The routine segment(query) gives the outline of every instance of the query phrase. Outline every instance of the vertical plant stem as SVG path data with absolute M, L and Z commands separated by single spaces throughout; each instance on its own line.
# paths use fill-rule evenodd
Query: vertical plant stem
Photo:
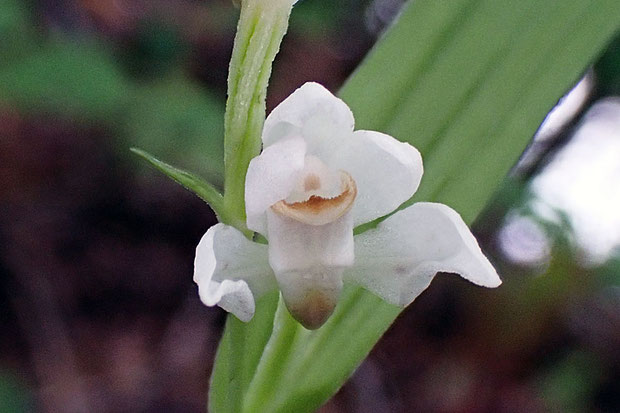
M 291 316 L 285 306 L 281 296 L 274 320 L 274 329 L 270 338 L 266 345 L 255 375 L 252 382 L 261 383 L 257 386 L 250 385 L 242 411 L 245 413 L 250 413 L 266 411 L 266 406 L 272 395 L 275 389 L 279 387 L 285 371 L 282 367 L 288 364 L 291 351 L 296 337 L 302 328 Z
M 241 408 L 242 402 L 244 376 L 244 358 L 246 350 L 246 340 L 243 322 L 230 314 L 227 319 L 227 323 L 226 328 L 229 333 L 228 338 L 234 351 L 229 354 L 229 371 L 228 395 L 228 404 L 231 412 L 239 412 Z
M 267 87 L 273 61 L 288 27 L 288 20 L 292 6 L 292 0 L 242 0 L 241 13 L 229 70 L 228 87 L 228 98 L 225 119 L 225 187 L 224 202 L 226 210 L 241 222 L 245 221 L 244 189 L 246 173 L 250 160 L 261 151 L 261 134 L 265 116 L 265 100 Z
M 229 315 L 226 323 L 226 327 L 217 351 L 216 360 L 211 377 L 209 392 L 209 411 L 220 413 L 239 413 L 244 395 L 248 388 L 263 350 L 270 337 L 279 296 L 277 291 L 260 298 L 257 302 L 257 310 L 252 320 L 247 324 L 240 321 L 233 315 Z
M 225 176 L 224 193 L 222 204 L 228 220 L 250 238 L 252 234 L 245 225 L 245 177 L 250 160 L 259 154 L 261 147 L 261 136 L 265 115 L 265 104 L 266 92 L 273 62 L 288 27 L 288 21 L 294 0 L 242 0 L 240 16 L 229 69 L 228 86 L 228 98 L 226 107 L 224 148 Z M 278 296 L 264 298 L 257 305 L 257 311 L 252 322 L 246 325 L 229 314 L 225 331 L 220 343 L 212 377 L 208 409 L 213 412 L 239 413 L 243 407 L 245 392 L 249 386 L 263 349 L 270 335 Z

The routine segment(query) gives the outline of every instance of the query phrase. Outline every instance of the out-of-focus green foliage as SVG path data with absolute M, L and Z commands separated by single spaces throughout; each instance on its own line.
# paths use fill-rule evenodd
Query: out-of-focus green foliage
M 224 113 L 222 104 L 206 91 L 201 89 L 187 80 L 179 77 L 174 77 L 163 81 L 139 86 L 130 98 L 124 123 L 127 136 L 132 145 L 148 149 L 167 161 L 193 171 L 198 171 L 212 183 L 222 187 L 223 155 L 223 147 L 222 142 Z
M 14 59 L 19 58 L 31 48 L 34 37 L 34 27 L 30 24 L 30 20 L 24 2 L 17 0 L 0 0 L 0 69 L 4 66 L 12 63 Z
M 611 44 L 608 51 L 598 63 L 595 68 L 596 75 L 599 79 L 598 86 L 598 94 L 605 96 L 620 95 L 620 72 L 618 69 L 620 66 L 620 32 Z
M 326 32 L 335 26 L 340 19 L 344 18 L 343 14 L 348 8 L 342 5 L 347 1 L 331 2 L 309 1 L 302 1 L 295 6 L 295 12 L 291 15 L 290 24 L 291 30 L 302 32 L 307 36 L 325 36 Z M 356 3 L 362 3 L 356 0 Z
M 598 269 L 597 273 L 599 282 L 602 287 L 609 286 L 616 286 L 620 287 L 620 252 L 619 252 L 607 262 Z
M 0 4 L 0 33 L 6 36 L 13 32 L 18 30 L 26 25 L 28 17 L 23 5 L 20 4 L 19 0 L 3 0 Z
M 85 117 L 98 119 L 109 118 L 125 105 L 127 97 L 131 95 L 131 85 L 127 82 L 109 54 L 96 44 L 79 44 L 68 42 L 57 42 L 34 48 L 32 53 L 0 68 L 0 95 L 5 102 L 15 105 L 25 111 L 59 112 L 66 116 Z
M 597 382 L 596 378 L 600 376 L 600 367 L 598 361 L 588 353 L 576 352 L 568 355 L 553 366 L 541 380 L 540 388 L 541 396 L 548 408 L 552 411 L 560 411 L 568 413 L 577 413 L 587 411 L 588 407 L 585 401 L 589 399 L 592 395 Z
M 138 26 L 136 35 L 128 46 L 122 50 L 124 64 L 132 75 L 136 77 L 158 79 L 165 78 L 167 72 L 174 71 L 187 53 L 188 46 L 183 40 L 178 30 L 163 23 L 158 21 L 146 21 Z
M 3 0 L 0 12 L 0 102 L 16 107 L 26 113 L 50 113 L 84 122 L 98 122 L 117 135 L 119 152 L 123 155 L 129 146 L 141 146 L 161 158 L 198 172 L 216 185 L 223 185 L 223 101 L 182 74 L 179 57 L 183 51 L 183 44 L 177 40 L 175 31 L 161 25 L 145 23 L 138 40 L 127 57 L 100 40 L 84 34 L 77 40 L 58 35 L 47 38 L 35 35 L 34 17 L 30 14 L 25 2 Z
M 0 411 L 4 413 L 23 413 L 32 411 L 31 403 L 24 389 L 9 375 L 0 374 Z

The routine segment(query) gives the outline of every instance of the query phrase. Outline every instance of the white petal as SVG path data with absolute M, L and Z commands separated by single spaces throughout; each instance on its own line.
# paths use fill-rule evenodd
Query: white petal
M 345 281 L 357 283 L 391 303 L 396 305 L 405 306 L 411 303 L 430 283 L 438 271 L 456 273 L 475 284 L 487 287 L 496 287 L 502 284 L 494 268 L 480 250 L 476 240 L 458 213 L 443 204 L 429 203 L 418 203 L 393 215 L 373 229 L 355 237 L 355 266 L 345 272 Z
M 264 149 L 260 155 L 252 159 L 249 165 L 246 177 L 245 196 L 247 223 L 248 228 L 267 236 L 265 212 L 270 206 L 279 201 L 286 198 L 296 185 L 298 178 L 298 172 L 303 170 L 306 147 L 303 139 L 299 137 L 290 137 Z
M 267 246 L 251 242 L 240 232 L 233 227 L 222 224 L 217 224 L 209 229 L 197 246 L 194 268 L 194 281 L 198 284 L 200 298 L 207 307 L 217 305 L 234 314 L 242 321 L 249 321 L 253 316 L 255 309 L 255 299 L 267 292 L 277 288 L 274 276 L 268 262 Z
M 342 139 L 330 146 L 326 145 L 318 156 L 328 165 L 332 168 L 347 171 L 352 176 L 356 183 L 358 191 L 358 196 L 353 208 L 354 224 L 357 226 L 388 214 L 394 210 L 413 195 L 419 186 L 423 172 L 422 159 L 418 150 L 409 144 L 401 142 L 390 136 L 379 132 L 359 130 L 353 133 L 351 137 Z
M 269 262 L 274 271 L 279 286 L 288 309 L 295 318 L 307 328 L 317 328 L 324 323 L 334 309 L 342 287 L 342 271 L 352 265 L 354 256 L 353 235 L 353 225 L 350 211 L 333 222 L 323 225 L 308 225 L 270 210 L 268 214 L 269 244 Z
M 336 140 L 351 134 L 354 126 L 354 120 L 352 112 L 344 102 L 330 93 L 327 89 L 317 83 L 309 82 L 299 88 L 277 106 L 270 114 L 265 121 L 262 138 L 265 148 L 281 139 L 294 135 L 303 137 L 307 144 L 309 153 L 314 153 L 314 148 L 325 142 Z

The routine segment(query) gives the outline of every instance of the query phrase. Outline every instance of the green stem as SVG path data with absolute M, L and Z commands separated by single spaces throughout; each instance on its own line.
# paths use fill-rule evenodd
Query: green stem
M 299 334 L 302 328 L 290 315 L 281 297 L 280 298 L 274 321 L 274 329 L 270 338 L 266 345 L 255 374 L 247 393 L 243 407 L 243 413 L 250 413 L 267 411 L 267 404 L 271 399 L 273 394 L 279 387 L 286 371 L 283 367 L 289 364 L 289 357 L 296 338 Z M 259 385 L 252 385 L 257 382 Z
M 209 391 L 209 412 L 216 413 L 239 413 L 244 395 L 248 388 L 260 359 L 263 350 L 270 337 L 280 292 L 272 292 L 258 299 L 256 305 L 256 312 L 252 320 L 248 324 L 240 322 L 234 315 L 229 314 L 216 356 L 216 362 L 213 369 Z
M 245 207 L 244 198 L 246 173 L 250 160 L 261 152 L 261 134 L 265 116 L 265 98 L 272 65 L 288 26 L 288 20 L 292 6 L 292 0 L 243 0 L 239 23 L 229 70 L 228 89 L 228 97 L 225 120 L 225 187 L 224 200 L 225 208 L 239 221 L 245 221 Z
M 227 396 L 228 396 L 228 404 L 231 412 L 239 412 L 242 406 L 245 376 L 244 361 L 246 346 L 246 337 L 244 329 L 244 323 L 233 316 L 229 316 L 227 319 L 226 327 L 229 332 L 228 338 L 231 340 L 231 348 L 235 350 L 230 353 L 229 366 L 230 371 Z
M 245 179 L 250 160 L 259 154 L 261 149 L 261 136 L 265 115 L 265 98 L 273 62 L 287 29 L 293 0 L 242 0 L 241 11 L 230 64 L 228 83 L 228 98 L 225 117 L 224 157 L 225 169 L 224 195 L 221 199 L 221 205 L 228 221 L 243 232 L 249 239 L 253 233 L 245 226 Z M 233 316 L 229 316 L 224 334 L 217 355 L 211 382 L 209 412 L 240 413 L 245 402 L 245 390 L 249 387 L 263 350 L 270 336 L 278 296 L 260 299 L 253 321 L 245 326 Z

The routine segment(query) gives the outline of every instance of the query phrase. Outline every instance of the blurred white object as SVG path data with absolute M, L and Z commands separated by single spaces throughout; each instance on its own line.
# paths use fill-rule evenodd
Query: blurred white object
M 586 254 L 586 260 L 591 264 L 599 263 L 607 259 L 614 248 L 620 244 L 620 98 L 608 98 L 598 102 L 589 110 L 569 143 L 560 151 L 556 157 L 532 183 L 533 192 L 544 202 L 553 208 L 565 211 L 574 229 L 576 241 Z

